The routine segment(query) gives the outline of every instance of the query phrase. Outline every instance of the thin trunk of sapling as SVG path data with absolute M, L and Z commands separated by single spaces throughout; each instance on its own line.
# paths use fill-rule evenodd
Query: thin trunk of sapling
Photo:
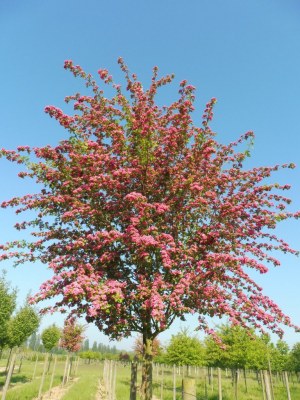
M 12 348 L 11 347 L 9 353 L 6 366 L 5 371 L 7 373 L 9 365 L 10 365 L 10 361 L 12 352 Z

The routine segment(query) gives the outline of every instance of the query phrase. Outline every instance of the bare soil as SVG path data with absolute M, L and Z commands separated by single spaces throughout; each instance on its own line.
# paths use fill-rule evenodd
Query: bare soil
M 70 388 L 74 382 L 80 378 L 75 378 L 73 381 L 68 384 L 64 386 L 59 385 L 54 387 L 50 390 L 49 391 L 44 393 L 41 398 L 43 400 L 60 400 L 64 395 Z M 36 398 L 32 400 L 38 400 L 38 398 Z
M 97 391 L 96 395 L 95 400 L 107 400 L 107 394 L 103 383 L 101 379 L 100 378 Z

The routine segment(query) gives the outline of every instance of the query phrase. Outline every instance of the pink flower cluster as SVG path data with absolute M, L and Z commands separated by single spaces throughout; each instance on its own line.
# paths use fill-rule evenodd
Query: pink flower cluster
M 131 76 L 123 60 L 118 59 L 127 83 L 127 96 L 104 68 L 97 71 L 102 84 L 112 85 L 115 95 L 107 99 L 91 75 L 68 59 L 65 63 L 65 68 L 84 80 L 92 92 L 90 96 L 78 94 L 66 98 L 67 102 L 74 102 L 74 115 L 68 115 L 58 108 L 49 106 L 44 110 L 68 130 L 69 136 L 57 145 L 31 149 L 27 146 L 20 146 L 17 151 L 1 150 L 0 155 L 10 161 L 25 165 L 26 170 L 18 175 L 35 179 L 41 188 L 40 192 L 2 202 L 1 208 L 13 207 L 18 214 L 24 212 L 37 213 L 33 218 L 16 224 L 16 230 L 31 230 L 32 241 L 13 241 L 2 245 L 0 259 L 15 259 L 16 264 L 39 261 L 48 265 L 54 276 L 42 285 L 39 292 L 32 300 L 56 299 L 56 304 L 48 309 L 64 311 L 69 308 L 71 315 L 83 315 L 112 338 L 129 335 L 133 330 L 154 337 L 169 326 L 176 316 L 183 318 L 188 313 L 199 313 L 199 328 L 209 331 L 208 317 L 227 315 L 234 324 L 248 324 L 261 329 L 265 326 L 275 332 L 281 334 L 281 324 L 292 326 L 291 322 L 273 302 L 262 293 L 262 289 L 249 277 L 248 270 L 253 269 L 265 274 L 268 270 L 267 265 L 279 265 L 273 252 L 298 253 L 272 232 L 280 221 L 300 217 L 300 211 L 294 213 L 287 211 L 290 199 L 281 195 L 281 191 L 290 189 L 289 185 L 279 185 L 271 179 L 280 166 L 244 169 L 243 164 L 247 154 L 247 141 L 253 141 L 253 132 L 248 132 L 236 141 L 227 145 L 219 144 L 209 126 L 217 99 L 212 99 L 204 110 L 202 128 L 194 126 L 191 115 L 193 110 L 195 88 L 184 81 L 180 83 L 178 100 L 167 106 L 160 107 L 154 102 L 158 89 L 172 81 L 172 74 L 158 79 L 158 68 L 154 68 L 150 86 L 146 91 L 135 75 Z M 73 330 L 74 320 L 67 329 Z M 283 168 L 295 168 L 292 163 Z

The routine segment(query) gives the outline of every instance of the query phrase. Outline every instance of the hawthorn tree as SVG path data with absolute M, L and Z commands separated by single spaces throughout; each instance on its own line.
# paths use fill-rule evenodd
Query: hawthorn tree
M 155 337 L 170 326 L 175 318 L 194 313 L 199 314 L 199 328 L 210 332 L 206 317 L 228 315 L 232 323 L 252 326 L 262 329 L 264 325 L 276 333 L 283 334 L 280 324 L 291 325 L 290 320 L 249 276 L 248 269 L 255 269 L 262 273 L 267 273 L 267 263 L 276 265 L 280 264 L 272 255 L 272 250 L 295 253 L 287 243 L 274 235 L 273 231 L 279 221 L 300 216 L 285 209 L 290 200 L 280 193 L 290 187 L 272 182 L 271 177 L 280 165 L 247 169 L 242 165 L 249 154 L 247 142 L 252 141 L 254 135 L 250 131 L 229 145 L 220 144 L 209 126 L 216 100 L 212 98 L 204 112 L 202 126 L 196 127 L 192 120 L 194 88 L 185 81 L 180 82 L 179 98 L 169 106 L 158 106 L 155 102 L 156 90 L 172 81 L 173 76 L 158 78 L 158 69 L 154 67 L 151 85 L 145 90 L 135 75 L 131 75 L 123 61 L 118 60 L 126 79 L 126 92 L 114 82 L 106 69 L 97 71 L 104 84 L 112 85 L 115 93 L 108 99 L 92 76 L 70 61 L 65 61 L 65 68 L 84 80 L 91 91 L 90 95 L 75 94 L 66 98 L 67 102 L 74 101 L 74 115 L 68 115 L 52 105 L 44 110 L 66 129 L 68 136 L 57 145 L 32 148 L 21 146 L 15 151 L 2 149 L 1 154 L 9 160 L 25 165 L 25 170 L 19 173 L 20 178 L 30 177 L 36 181 L 42 190 L 3 202 L 2 207 L 15 207 L 17 213 L 36 210 L 36 217 L 19 222 L 15 228 L 32 230 L 32 240 L 4 244 L 2 259 L 15 258 L 17 264 L 38 260 L 48 265 L 53 271 L 53 278 L 43 284 L 33 301 L 49 299 L 59 296 L 53 309 L 63 311 L 69 307 L 71 314 L 86 315 L 87 322 L 93 322 L 112 339 L 130 335 L 134 331 L 143 335 L 144 353 L 143 387 L 145 400 L 151 398 L 152 344 Z M 294 168 L 291 163 L 281 168 Z
M 73 317 L 67 318 L 64 322 L 64 326 L 62 332 L 60 343 L 60 347 L 65 349 L 71 353 L 75 353 L 79 351 L 82 345 L 84 338 L 83 333 L 85 329 L 83 325 L 78 324 L 76 319 L 73 315 Z M 68 356 L 67 360 L 69 371 L 67 374 L 67 376 L 71 370 L 72 372 L 73 360 L 73 356 L 72 355 L 70 360 Z M 64 375 L 63 381 L 66 379 Z
M 61 337 L 60 346 L 61 347 L 72 353 L 75 353 L 79 351 L 81 347 L 84 338 L 83 334 L 84 330 L 84 326 L 81 325 L 77 323 L 76 318 L 72 317 L 70 318 L 65 320 L 63 329 Z

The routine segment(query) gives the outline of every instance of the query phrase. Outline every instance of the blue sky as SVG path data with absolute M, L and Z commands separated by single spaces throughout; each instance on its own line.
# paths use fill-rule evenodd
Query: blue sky
M 132 72 L 136 72 L 146 87 L 153 66 L 158 64 L 161 74 L 176 73 L 175 84 L 163 92 L 162 99 L 166 102 L 174 100 L 177 92 L 176 82 L 186 79 L 197 88 L 195 123 L 199 124 L 205 103 L 212 97 L 218 98 L 213 126 L 221 142 L 232 141 L 249 129 L 255 132 L 256 138 L 250 165 L 269 165 L 294 161 L 299 169 L 278 173 L 278 181 L 292 184 L 293 209 L 300 209 L 300 119 L 300 4 L 298 0 L 247 0 L 190 0 L 186 2 L 175 0 L 115 0 L 110 2 L 99 0 L 79 0 L 25 1 L 11 0 L 0 2 L 0 89 L 0 147 L 14 148 L 18 145 L 42 146 L 48 143 L 53 144 L 64 138 L 66 133 L 44 113 L 44 107 L 49 104 L 67 108 L 63 104 L 64 97 L 82 89 L 81 83 L 63 69 L 63 60 L 70 59 L 95 75 L 100 67 L 108 68 L 117 81 L 122 79 L 116 60 L 122 55 Z M 299 305 L 300 260 L 295 257 L 281 257 L 283 266 L 257 278 L 266 291 L 296 323 L 300 325 Z M 34 292 L 49 274 L 41 265 L 29 265 L 13 270 L 5 264 L 10 279 L 19 289 L 19 298 L 21 303 L 30 289 Z M 0 160 L 1 200 L 36 189 L 32 183 L 19 180 L 16 176 L 16 168 L 4 160 Z M 15 218 L 14 214 L 0 209 L 0 243 L 13 238 L 17 235 L 12 228 Z M 299 250 L 299 223 L 289 222 L 281 225 L 277 232 Z M 91 339 L 107 343 L 107 339 L 90 326 L 87 332 Z M 300 335 L 288 330 L 285 339 L 291 344 L 300 341 Z M 160 338 L 165 342 L 181 325 L 176 323 L 174 328 Z M 42 322 L 45 327 L 56 318 L 61 322 L 61 317 L 48 317 Z M 131 346 L 132 340 L 122 342 L 119 347 Z M 188 322 L 192 330 L 196 321 L 191 318 Z

